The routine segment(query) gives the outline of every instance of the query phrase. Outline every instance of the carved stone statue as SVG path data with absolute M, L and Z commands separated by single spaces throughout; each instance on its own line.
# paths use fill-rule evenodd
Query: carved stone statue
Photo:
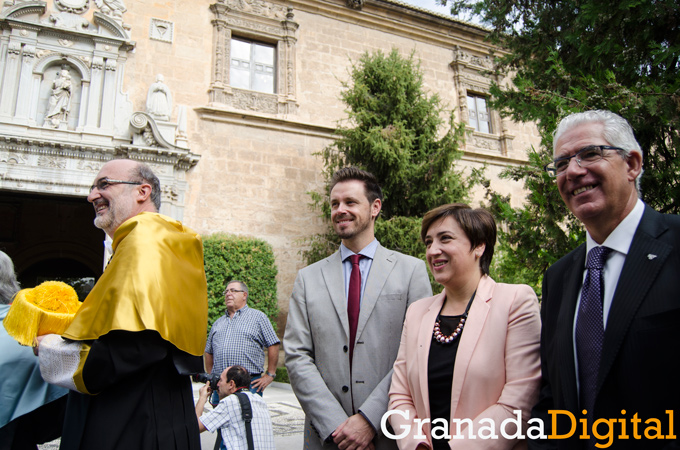
M 63 122 L 66 122 L 70 109 L 70 104 L 72 93 L 71 73 L 66 68 L 57 72 L 57 75 L 52 85 L 52 92 L 49 101 L 49 109 L 46 116 L 46 124 L 56 128 Z
M 172 109 L 172 97 L 169 87 L 164 82 L 164 78 L 162 74 L 158 74 L 154 83 L 150 87 L 148 92 L 146 105 L 148 113 L 153 117 L 162 120 L 170 120 Z

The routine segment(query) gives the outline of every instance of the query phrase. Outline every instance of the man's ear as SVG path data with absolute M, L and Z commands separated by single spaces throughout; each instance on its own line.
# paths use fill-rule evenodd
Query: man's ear
M 150 184 L 144 183 L 138 187 L 138 191 L 137 200 L 140 203 L 144 203 L 151 198 L 150 197 L 150 196 L 152 192 L 152 188 Z
M 640 153 L 636 152 L 631 152 L 627 155 L 626 160 L 628 177 L 629 181 L 634 181 L 639 175 L 642 169 L 642 157 Z
M 371 207 L 371 217 L 375 220 L 379 214 L 381 210 L 382 204 L 381 199 L 377 198 L 372 202 Z

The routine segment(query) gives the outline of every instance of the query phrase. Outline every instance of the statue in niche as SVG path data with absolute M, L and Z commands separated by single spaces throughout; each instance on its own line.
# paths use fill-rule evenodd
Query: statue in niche
M 162 74 L 158 74 L 154 83 L 150 87 L 148 92 L 146 105 L 148 113 L 153 117 L 162 120 L 170 120 L 172 108 L 172 97 L 169 87 L 164 82 L 164 78 Z
M 52 92 L 49 101 L 49 109 L 46 116 L 46 124 L 56 128 L 63 122 L 66 122 L 70 109 L 70 104 L 72 93 L 71 73 L 67 69 L 63 69 L 57 72 L 57 75 L 52 85 Z
M 127 11 L 126 7 L 123 0 L 95 0 L 95 3 L 99 8 L 103 14 L 119 19 L 122 19 L 123 13 Z

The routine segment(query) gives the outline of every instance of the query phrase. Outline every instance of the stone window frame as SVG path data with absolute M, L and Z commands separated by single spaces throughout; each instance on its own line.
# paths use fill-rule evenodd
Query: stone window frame
M 265 64 L 267 66 L 273 68 L 273 72 L 270 77 L 273 79 L 272 88 L 273 92 L 257 89 L 249 89 L 253 91 L 274 94 L 277 92 L 277 70 L 278 64 L 276 52 L 277 46 L 275 43 L 264 42 L 247 38 L 232 35 L 231 42 L 233 47 L 234 41 L 246 43 L 251 46 L 250 49 L 250 54 L 248 59 L 249 69 L 249 82 L 252 87 L 253 83 L 253 77 L 255 77 L 257 73 L 256 67 L 257 65 L 254 59 L 254 48 L 258 47 L 262 48 L 267 47 L 273 50 L 271 65 Z M 234 58 L 230 58 L 230 77 L 231 75 L 231 71 Z M 236 88 L 233 85 L 232 88 Z
M 296 96 L 296 49 L 297 39 L 296 35 L 299 25 L 294 20 L 293 9 L 262 0 L 219 0 L 209 7 L 214 14 L 213 27 L 213 58 L 211 82 L 208 92 L 210 106 L 216 107 L 225 106 L 230 109 L 278 115 L 285 114 L 296 114 L 298 107 Z M 273 94 L 231 87 L 229 81 L 230 73 L 230 47 L 232 37 L 239 38 L 275 45 L 276 72 L 275 77 L 276 88 Z
M 477 100 L 484 100 L 485 104 L 485 110 L 484 112 L 488 118 L 484 123 L 488 123 L 489 130 L 486 134 L 494 134 L 495 130 L 492 122 L 491 115 L 491 111 L 489 107 L 489 95 L 481 94 L 467 90 L 466 95 L 466 100 L 468 104 L 468 119 L 467 124 L 474 128 L 475 132 L 486 133 L 480 130 L 480 126 L 479 124 L 481 121 L 477 119 L 478 126 L 475 126 L 470 123 L 470 110 L 469 103 L 470 99 L 475 99 L 475 103 L 478 104 Z M 476 110 L 478 117 L 480 113 L 479 109 L 476 108 Z
M 478 56 L 455 46 L 453 60 L 450 64 L 454 74 L 454 82 L 459 102 L 459 110 L 461 121 L 465 124 L 467 137 L 466 148 L 472 151 L 486 153 L 499 153 L 506 156 L 512 149 L 512 141 L 515 137 L 509 133 L 498 112 L 489 107 L 489 117 L 490 133 L 478 132 L 469 122 L 469 115 L 467 97 L 474 96 L 491 98 L 490 89 L 492 82 L 496 80 L 496 76 L 491 74 L 495 68 L 493 60 L 490 56 Z

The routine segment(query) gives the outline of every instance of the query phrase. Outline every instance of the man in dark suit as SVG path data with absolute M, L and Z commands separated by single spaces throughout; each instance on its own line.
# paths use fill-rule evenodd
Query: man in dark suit
M 548 269 L 543 282 L 541 355 L 542 359 L 542 385 L 539 399 L 532 416 L 543 421 L 548 438 L 529 440 L 529 449 L 565 449 L 594 448 L 631 449 L 679 449 L 676 434 L 680 430 L 675 411 L 680 405 L 680 358 L 675 354 L 680 344 L 680 299 L 677 292 L 680 285 L 680 217 L 658 213 L 639 199 L 639 177 L 642 172 L 642 151 L 627 120 L 607 111 L 589 111 L 568 116 L 559 124 L 554 137 L 554 160 L 545 167 L 555 177 L 562 200 L 587 229 L 587 241 Z
M 382 192 L 373 174 L 353 167 L 338 170 L 332 178 L 330 191 L 331 219 L 334 230 L 342 240 L 341 248 L 331 256 L 300 270 L 293 289 L 284 339 L 285 361 L 292 387 L 306 415 L 304 449 L 319 449 L 379 450 L 396 449 L 396 442 L 381 433 L 381 420 L 387 409 L 393 363 L 397 355 L 406 309 L 412 302 L 433 295 L 424 261 L 382 247 L 374 237 L 374 225 L 382 205 Z

